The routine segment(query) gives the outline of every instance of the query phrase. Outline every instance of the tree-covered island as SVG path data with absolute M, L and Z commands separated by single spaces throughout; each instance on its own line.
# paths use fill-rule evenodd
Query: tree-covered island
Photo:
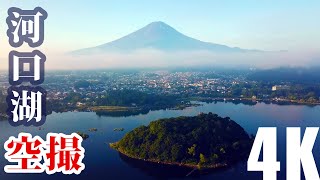
M 253 140 L 245 131 L 242 127 L 228 117 L 224 118 L 212 113 L 204 114 L 202 113 L 197 116 L 191 117 L 181 117 L 157 120 L 152 122 L 147 126 L 142 126 L 135 129 L 128 133 L 119 141 L 115 143 L 110 143 L 110 146 L 126 156 L 133 158 L 151 162 L 192 167 L 197 168 L 212 168 L 227 167 L 248 157 L 253 141 Z

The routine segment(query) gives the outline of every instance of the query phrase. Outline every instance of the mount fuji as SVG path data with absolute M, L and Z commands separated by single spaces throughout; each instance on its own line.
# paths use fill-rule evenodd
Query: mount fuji
M 121 38 L 108 43 L 93 47 L 77 50 L 72 52 L 72 54 L 82 55 L 95 54 L 110 52 L 127 52 L 134 51 L 142 49 L 153 49 L 167 52 L 184 51 L 197 51 L 202 50 L 219 53 L 249 52 L 263 52 L 258 50 L 253 50 L 243 49 L 236 47 L 231 47 L 224 45 L 201 41 L 185 35 L 177 31 L 177 30 L 163 22 L 159 21 L 157 22 L 153 22 L 142 28 L 132 33 Z

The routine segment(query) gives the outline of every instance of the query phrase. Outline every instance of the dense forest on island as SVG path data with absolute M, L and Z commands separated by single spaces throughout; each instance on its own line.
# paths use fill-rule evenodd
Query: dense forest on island
M 243 159 L 247 158 L 252 144 L 252 139 L 245 131 L 242 127 L 228 117 L 224 118 L 212 113 L 204 114 L 202 113 L 197 116 L 191 117 L 181 117 L 157 120 L 152 122 L 147 126 L 141 126 L 128 133 L 118 142 L 109 144 L 123 154 L 133 158 L 156 162 L 161 162 L 167 164 L 177 164 L 189 166 L 196 166 L 212 168 L 230 165 Z

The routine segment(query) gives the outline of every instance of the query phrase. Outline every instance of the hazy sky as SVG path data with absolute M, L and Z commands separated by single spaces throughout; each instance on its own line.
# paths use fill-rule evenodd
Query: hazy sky
M 300 51 L 304 53 L 315 52 L 320 52 L 320 0 L 305 1 L 287 0 L 263 0 L 259 1 L 253 0 L 223 0 L 200 0 L 196 1 L 176 0 L 108 0 L 0 0 L 0 58 L 4 59 L 13 48 L 9 47 L 6 34 L 7 26 L 5 21 L 9 7 L 18 7 L 24 9 L 32 9 L 37 6 L 44 8 L 48 13 L 45 28 L 45 43 L 40 49 L 47 53 L 66 52 L 77 49 L 99 45 L 116 39 L 128 34 L 154 21 L 162 21 L 170 25 L 182 33 L 200 40 L 205 41 L 251 49 Z

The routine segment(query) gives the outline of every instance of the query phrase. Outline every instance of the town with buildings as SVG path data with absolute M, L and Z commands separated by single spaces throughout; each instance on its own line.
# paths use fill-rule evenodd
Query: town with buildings
M 319 103 L 319 88 L 316 84 L 311 88 L 307 86 L 285 82 L 278 84 L 271 82 L 261 82 L 249 80 L 247 71 L 234 73 L 235 72 L 211 71 L 137 71 L 77 71 L 73 72 L 61 71 L 59 72 L 48 72 L 43 86 L 47 91 L 47 98 L 48 102 L 54 102 L 66 107 L 68 106 L 73 107 L 111 105 L 106 101 L 99 100 L 106 98 L 110 92 L 118 92 L 117 97 L 121 99 L 122 95 L 118 93 L 125 92 L 129 97 L 131 92 L 136 92 L 143 93 L 134 96 L 139 96 L 144 94 L 148 94 L 191 101 L 224 100 L 246 100 L 276 102 L 285 102 L 309 104 L 315 105 Z M 6 91 L 9 86 L 6 73 L 0 74 L 0 84 L 2 97 L 6 97 Z M 111 103 L 114 105 L 138 106 L 133 100 L 132 103 Z

